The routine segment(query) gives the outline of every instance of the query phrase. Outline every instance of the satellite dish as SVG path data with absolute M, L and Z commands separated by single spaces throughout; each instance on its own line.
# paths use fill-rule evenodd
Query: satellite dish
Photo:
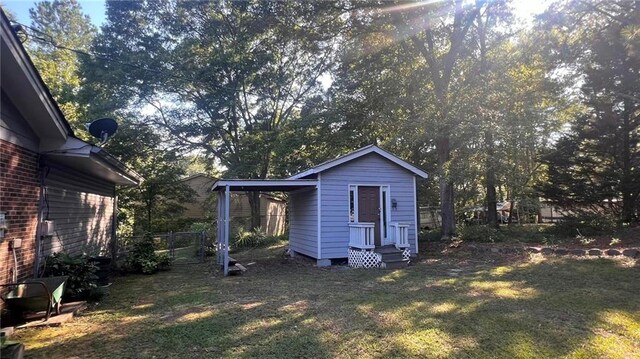
M 117 130 L 118 126 L 117 122 L 113 119 L 109 118 L 101 118 L 90 123 L 86 126 L 90 134 L 95 137 L 99 139 L 101 143 L 106 143 L 107 139 L 114 135 Z

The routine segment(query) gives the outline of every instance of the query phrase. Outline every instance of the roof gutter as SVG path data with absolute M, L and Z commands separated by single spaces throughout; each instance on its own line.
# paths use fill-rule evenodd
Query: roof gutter
M 138 184 L 143 183 L 144 179 L 140 174 L 133 170 L 129 168 L 123 163 L 105 150 L 101 148 L 96 146 L 91 146 L 91 153 L 94 154 L 107 163 L 111 166 L 118 170 L 122 175 L 129 178 L 134 182 Z

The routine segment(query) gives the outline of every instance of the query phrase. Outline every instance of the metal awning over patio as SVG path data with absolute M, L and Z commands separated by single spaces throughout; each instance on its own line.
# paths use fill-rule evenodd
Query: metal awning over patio
M 265 180 L 247 179 L 221 179 L 214 183 L 211 190 L 218 192 L 218 199 L 217 210 L 218 214 L 217 223 L 217 238 L 216 242 L 217 252 L 217 263 L 223 267 L 224 275 L 228 275 L 229 267 L 229 236 L 230 214 L 230 192 L 239 191 L 287 192 L 307 188 L 316 188 L 318 183 L 317 180 L 301 179 L 269 179 Z
M 262 180 L 256 179 L 220 179 L 213 184 L 212 191 L 223 191 L 228 186 L 230 191 L 262 191 L 285 192 L 300 189 L 306 187 L 315 187 L 317 184 L 317 180 L 299 179 L 266 179 Z

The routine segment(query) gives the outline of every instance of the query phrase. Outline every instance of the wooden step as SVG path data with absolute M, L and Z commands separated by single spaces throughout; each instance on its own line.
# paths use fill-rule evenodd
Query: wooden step
M 384 262 L 398 260 L 402 260 L 403 258 L 402 252 L 396 252 L 392 253 L 381 253 L 383 263 Z
M 237 263 L 239 262 L 233 258 L 229 256 L 228 259 L 229 263 L 229 267 L 230 267 L 236 264 Z
M 383 261 L 386 269 L 396 269 L 405 268 L 408 266 L 409 262 L 408 260 L 402 259 L 400 260 Z
M 229 265 L 228 270 L 228 274 L 231 275 L 238 275 L 244 273 L 246 270 L 246 268 L 242 265 L 240 263 L 236 263 L 233 265 Z
M 376 252 L 381 254 L 392 253 L 401 253 L 403 252 L 395 247 L 396 246 L 390 245 L 386 245 L 388 246 L 377 247 L 373 250 Z

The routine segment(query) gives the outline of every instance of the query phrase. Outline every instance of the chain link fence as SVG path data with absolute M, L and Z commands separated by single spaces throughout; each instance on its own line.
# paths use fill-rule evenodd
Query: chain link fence
M 126 258 L 128 253 L 136 242 L 141 241 L 147 238 L 152 238 L 154 249 L 157 253 L 168 253 L 172 260 L 174 265 L 202 263 L 206 261 L 206 257 L 210 255 L 214 247 L 213 243 L 214 239 L 209 237 L 206 231 L 186 231 L 182 232 L 176 232 L 158 233 L 136 236 L 118 238 L 118 259 Z

